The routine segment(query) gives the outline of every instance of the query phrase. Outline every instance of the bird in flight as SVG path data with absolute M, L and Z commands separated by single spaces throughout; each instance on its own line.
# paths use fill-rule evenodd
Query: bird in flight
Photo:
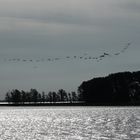
M 26 59 L 24 58 L 25 59 L 17 58 L 11 58 L 7 59 L 7 61 L 12 62 L 24 62 L 24 63 L 28 62 L 32 63 L 30 62 L 37 62 L 35 63 L 40 62 L 46 62 L 44 61 L 49 62 L 53 62 L 63 60 L 73 60 L 71 59 L 76 60 L 76 59 L 83 60 L 96 60 L 98 63 L 101 59 L 102 60 L 107 57 L 118 56 L 126 51 L 132 43 L 133 42 L 129 42 L 118 52 L 117 52 L 110 54 L 112 53 L 102 52 L 104 53 L 100 55 L 95 57 L 93 56 L 88 55 L 88 53 L 84 53 L 82 56 L 78 56 L 74 55 L 75 56 L 68 56 L 64 57 L 60 58 L 62 57 L 58 57 L 50 58 L 51 57 L 44 59 L 46 58 L 37 59 L 33 59 L 29 58 L 31 59 Z M 6 59 L 3 60 L 6 62 Z

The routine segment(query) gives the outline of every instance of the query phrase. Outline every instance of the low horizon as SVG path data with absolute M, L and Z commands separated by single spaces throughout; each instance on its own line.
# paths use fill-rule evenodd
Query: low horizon
M 11 94 L 13 92 L 17 91 L 20 93 L 18 94 L 23 94 L 22 92 L 26 93 L 27 94 L 35 90 L 36 92 L 42 96 L 44 94 L 46 95 L 56 93 L 54 94 L 58 94 L 61 90 L 69 96 L 69 93 L 72 97 L 72 93 L 75 93 L 77 97 L 78 100 L 79 92 L 79 90 L 78 92 L 80 86 L 84 83 L 87 82 L 97 79 L 104 78 L 102 79 L 110 77 L 111 75 L 115 75 L 113 76 L 120 74 L 124 74 L 124 75 L 128 73 L 133 75 L 135 73 L 139 73 L 140 71 L 120 71 L 122 72 L 110 73 L 108 75 L 93 77 L 90 79 L 81 81 L 80 85 L 77 86 L 76 90 L 72 90 L 72 89 L 68 91 L 66 91 L 66 90 L 62 88 L 54 90 L 47 91 L 39 90 L 35 88 L 29 88 L 28 90 L 26 89 L 27 90 L 21 89 L 16 88 L 18 89 L 10 89 L 5 93 L 3 93 L 4 97 L 5 98 L 1 98 L 0 101 L 5 101 L 6 99 L 6 94 Z M 138 77 L 137 78 L 135 77 L 135 78 L 133 77 L 129 84 L 137 82 L 135 83 L 140 85 L 139 79 L 137 79 Z M 126 77 L 126 81 L 127 79 L 129 77 Z

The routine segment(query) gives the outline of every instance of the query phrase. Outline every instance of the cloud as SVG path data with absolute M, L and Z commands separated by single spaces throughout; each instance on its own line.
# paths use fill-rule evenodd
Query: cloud
M 37 0 L 24 0 L 26 1 L 20 0 L 12 0 L 14 1 L 8 0 L 1 0 L 0 3 L 0 16 L 3 17 L 8 17 L 25 18 L 37 20 L 40 20 L 48 22 L 75 24 L 92 24 L 90 25 L 96 24 L 96 21 L 102 19 L 107 19 L 111 17 L 114 13 L 114 11 L 112 5 L 114 1 L 107 0 L 106 2 L 102 1 L 97 1 L 89 0 L 85 1 L 75 0 L 68 1 L 64 0 L 60 0 L 59 2 L 55 0 L 50 1 L 46 0 L 39 1 Z
M 119 1 L 118 4 L 119 7 L 124 10 L 128 10 L 126 11 L 130 13 L 128 14 L 132 13 L 136 13 L 135 14 L 140 12 L 140 1 L 138 0 L 122 0 L 124 1 Z
M 133 21 L 134 20 L 138 20 L 139 15 L 131 16 L 128 12 L 124 10 L 128 7 L 132 7 L 133 10 L 138 4 L 135 4 L 135 2 L 129 1 L 127 2 L 126 0 L 122 2 L 121 1 L 117 2 L 114 0 L 99 1 L 95 0 L 96 1 L 90 0 L 85 1 L 77 0 L 70 0 L 72 1 L 60 0 L 59 2 L 55 0 L 50 1 L 46 0 L 39 1 L 37 0 L 24 0 L 26 1 L 20 0 L 0 0 L 0 16 L 2 21 L 5 17 L 11 19 L 6 22 L 10 24 L 9 28 L 11 26 L 15 26 L 17 29 L 21 26 L 27 26 L 26 30 L 34 28 L 34 30 L 41 27 L 45 29 L 47 24 L 52 24 L 55 28 L 57 23 L 58 24 L 57 26 L 65 27 L 69 26 L 69 28 L 77 26 L 87 26 L 91 28 L 98 29 L 98 30 L 107 28 L 107 29 L 111 28 L 111 30 L 115 28 L 122 28 L 128 24 L 127 22 L 129 22 L 129 26 Z M 15 23 L 12 25 L 12 18 Z M 134 13 L 132 10 L 130 14 Z M 80 28 L 84 30 L 84 27 Z

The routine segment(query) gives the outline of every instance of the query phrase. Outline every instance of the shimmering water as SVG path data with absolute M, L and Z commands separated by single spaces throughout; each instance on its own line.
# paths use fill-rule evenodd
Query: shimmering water
M 140 108 L 120 108 L 98 107 L 100 108 L 94 107 L 45 107 L 31 108 L 25 107 L 27 108 L 0 108 L 0 140 L 140 140 Z

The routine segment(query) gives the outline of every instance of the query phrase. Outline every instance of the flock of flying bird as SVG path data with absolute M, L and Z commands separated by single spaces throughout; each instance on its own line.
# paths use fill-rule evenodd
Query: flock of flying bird
M 67 56 L 62 58 L 58 57 L 52 58 L 48 58 L 44 59 L 46 58 L 36 59 L 28 59 L 14 58 L 4 59 L 4 61 L 13 62 L 46 62 L 44 61 L 49 62 L 63 60 L 68 60 L 72 59 L 73 60 L 79 59 L 83 60 L 81 59 L 86 60 L 96 60 L 98 62 L 102 60 L 107 57 L 117 56 L 125 52 L 129 47 L 132 43 L 133 42 L 130 42 L 128 43 L 118 52 L 110 54 L 105 52 L 103 54 L 96 57 L 90 56 L 89 57 L 87 53 L 86 53 L 82 56 Z

